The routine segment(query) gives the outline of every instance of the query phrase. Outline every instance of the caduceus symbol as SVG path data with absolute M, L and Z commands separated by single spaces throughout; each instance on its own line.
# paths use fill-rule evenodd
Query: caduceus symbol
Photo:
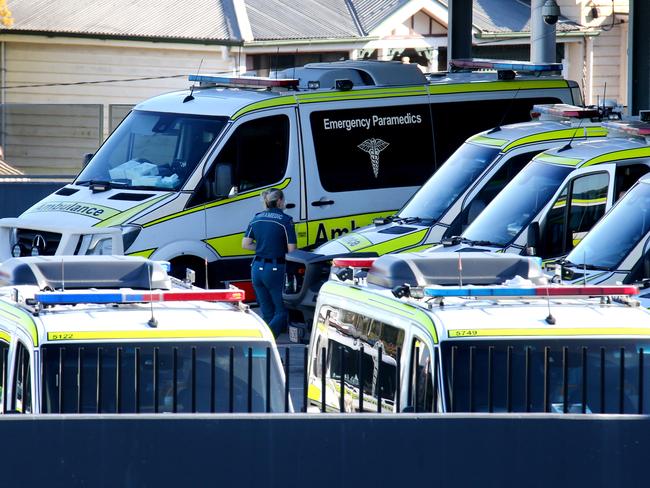
M 362 143 L 358 145 L 358 148 L 368 153 L 370 157 L 374 175 L 377 179 L 379 170 L 379 153 L 390 145 L 386 142 L 380 139 L 374 138 L 366 140 Z

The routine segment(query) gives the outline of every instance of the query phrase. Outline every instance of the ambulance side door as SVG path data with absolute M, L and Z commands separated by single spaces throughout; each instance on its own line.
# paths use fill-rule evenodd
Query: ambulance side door
M 539 218 L 540 226 L 540 248 L 536 254 L 544 258 L 553 258 L 565 255 L 577 244 L 605 213 L 611 206 L 613 201 L 615 165 L 605 164 L 593 167 L 583 168 L 574 172 L 571 177 L 562 187 L 549 206 L 545 207 Z M 520 237 L 526 240 L 525 232 Z
M 256 213 L 264 209 L 260 194 L 269 187 L 281 188 L 285 195 L 286 211 L 298 224 L 301 220 L 298 136 L 295 108 L 285 107 L 246 114 L 234 122 L 226 137 L 215 151 L 190 206 L 205 205 L 205 243 L 218 256 L 215 271 L 220 278 L 228 280 L 250 279 L 250 269 L 249 264 L 252 253 L 241 248 L 241 240 L 248 223 Z
M 308 244 L 319 244 L 370 223 L 374 217 L 390 215 L 400 208 L 434 171 L 435 165 L 431 118 L 427 95 L 395 97 L 364 101 L 354 100 L 313 103 L 303 103 L 299 105 L 304 148 L 305 197 L 308 221 Z M 351 99 L 355 92 L 348 92 Z
M 16 342 L 16 346 L 13 357 L 12 372 L 10 379 L 11 383 L 11 398 L 9 399 L 8 406 L 9 411 L 16 413 L 34 413 L 32 387 L 33 389 L 33 348 L 29 346 L 19 338 Z
M 6 413 L 8 409 L 8 381 L 10 365 L 9 359 L 10 343 L 10 335 L 7 331 L 0 329 L 0 414 Z

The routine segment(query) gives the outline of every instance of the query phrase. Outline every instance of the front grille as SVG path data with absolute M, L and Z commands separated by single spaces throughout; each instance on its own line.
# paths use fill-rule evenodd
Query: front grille
M 48 232 L 28 229 L 17 229 L 16 232 L 17 242 L 20 246 L 21 252 L 21 256 L 32 256 L 32 248 L 38 241 L 42 248 L 39 248 L 39 255 L 54 255 L 58 247 L 62 235 L 59 233 Z M 43 239 L 45 243 L 44 247 L 42 247 L 42 241 L 36 237 L 39 236 Z

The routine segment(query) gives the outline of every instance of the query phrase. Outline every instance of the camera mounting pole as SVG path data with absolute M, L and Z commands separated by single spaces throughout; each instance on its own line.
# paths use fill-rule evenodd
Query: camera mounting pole
M 551 63 L 556 62 L 556 24 L 560 15 L 560 10 L 555 0 L 531 0 L 531 37 L 530 60 L 535 63 Z

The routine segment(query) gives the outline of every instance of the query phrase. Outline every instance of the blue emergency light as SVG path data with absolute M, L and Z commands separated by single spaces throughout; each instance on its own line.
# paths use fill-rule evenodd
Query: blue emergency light
M 454 59 L 450 61 L 450 67 L 460 69 L 476 69 L 505 70 L 525 72 L 553 72 L 561 71 L 564 66 L 560 63 L 536 63 L 523 61 L 503 60 L 497 60 L 474 58 L 468 59 Z
M 299 85 L 299 80 L 295 79 L 246 76 L 230 76 L 206 74 L 191 74 L 188 81 L 217 85 L 222 86 L 239 87 L 266 88 L 295 88 Z
M 639 293 L 639 289 L 635 286 L 616 285 L 612 286 L 552 286 L 530 287 L 487 286 L 483 287 L 424 287 L 424 293 L 426 296 L 443 298 L 446 297 L 532 297 L 541 298 L 546 297 L 605 296 L 631 296 Z
M 245 291 L 238 289 L 228 289 L 226 290 L 181 290 L 137 292 L 132 290 L 124 291 L 103 291 L 99 290 L 79 292 L 75 291 L 68 292 L 62 291 L 36 293 L 34 297 L 35 301 L 43 305 L 105 304 L 118 304 L 164 302 L 197 301 L 237 302 L 245 300 Z

